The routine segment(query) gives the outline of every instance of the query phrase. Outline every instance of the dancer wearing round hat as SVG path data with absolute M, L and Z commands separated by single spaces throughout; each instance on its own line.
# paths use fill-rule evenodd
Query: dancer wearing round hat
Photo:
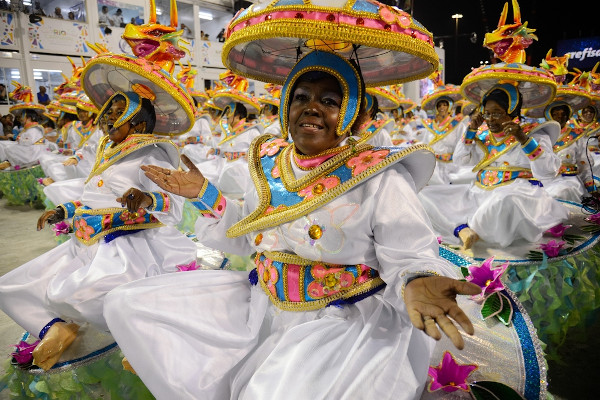
M 82 86 L 92 102 L 100 109 L 97 120 L 107 135 L 100 141 L 94 165 L 86 181 L 81 198 L 45 212 L 38 221 L 38 231 L 47 224 L 72 219 L 74 237 L 69 241 L 13 270 L 0 278 L 0 308 L 33 336 L 41 339 L 33 351 L 33 363 L 36 367 L 61 373 L 69 370 L 72 361 L 60 360 L 63 353 L 74 343 L 80 329 L 84 333 L 95 332 L 103 337 L 102 341 L 111 340 L 102 312 L 104 295 L 117 285 L 146 277 L 174 271 L 196 261 L 196 245 L 173 226 L 179 222 L 185 199 L 162 191 L 138 170 L 142 164 L 157 164 L 167 168 L 178 168 L 179 152 L 170 140 L 156 138 L 153 134 L 174 135 L 183 133 L 190 129 L 193 119 L 192 100 L 165 69 L 175 53 L 170 51 L 157 57 L 159 61 L 113 54 L 101 54 L 89 61 L 82 74 Z M 175 31 L 176 21 L 169 28 L 156 24 L 154 12 L 149 21 L 154 36 L 159 43 L 164 39 L 163 33 Z M 96 358 L 115 345 L 98 349 L 91 354 Z M 176 15 L 176 4 L 172 1 L 172 14 Z M 122 384 L 118 376 L 111 384 Z M 136 54 L 141 50 L 133 45 L 132 50 Z
M 369 117 L 360 128 L 361 132 L 362 140 L 374 146 L 392 146 L 390 131 L 394 129 L 395 121 L 384 113 L 384 111 L 394 109 L 398 107 L 397 97 L 387 89 L 383 87 L 376 87 L 372 88 L 366 88 L 365 95 L 366 112 Z
M 24 129 L 19 134 L 17 138 L 17 146 L 5 146 L 4 152 L 7 160 L 0 163 L 0 170 L 19 168 L 26 167 L 34 165 L 42 154 L 47 151 L 44 136 L 44 129 L 39 124 L 42 115 L 45 110 L 44 106 L 33 102 L 33 96 L 30 88 L 13 81 L 15 88 L 9 95 L 10 98 L 18 103 L 10 107 L 9 112 L 22 120 Z
M 444 85 L 442 82 L 440 72 L 436 71 L 432 77 L 435 87 L 434 91 L 428 94 L 422 99 L 421 106 L 428 114 L 435 113 L 435 117 L 431 119 L 422 120 L 423 128 L 418 134 L 418 140 L 423 143 L 429 144 L 434 150 L 436 154 L 436 169 L 429 183 L 430 185 L 445 184 L 450 183 L 449 174 L 455 171 L 456 167 L 453 162 L 453 155 L 454 149 L 460 138 L 466 129 L 464 125 L 459 123 L 461 118 L 452 115 L 451 111 L 456 101 L 461 100 L 460 88 L 451 84 Z
M 593 161 L 587 155 L 587 132 L 582 128 L 576 127 L 572 120 L 573 114 L 588 105 L 591 99 L 587 89 L 575 83 L 563 84 L 565 78 L 567 74 L 568 56 L 558 57 L 551 57 L 552 50 L 551 48 L 540 65 L 555 76 L 558 85 L 556 94 L 552 102 L 544 107 L 538 107 L 527 110 L 526 116 L 536 118 L 543 118 L 547 121 L 555 121 L 559 123 L 561 129 L 560 134 L 553 145 L 553 149 L 561 162 L 557 177 L 542 180 L 545 190 L 554 198 L 577 202 L 581 202 L 584 195 L 596 190 L 592 173 Z
M 277 137 L 281 137 L 281 127 L 279 121 L 279 111 L 281 91 L 281 85 L 272 84 L 266 83 L 265 88 L 267 94 L 260 96 L 258 100 L 262 105 L 260 113 L 259 122 L 263 125 L 264 129 L 263 133 L 272 135 Z
M 518 240 L 537 242 L 546 230 L 568 219 L 568 209 L 549 196 L 539 180 L 555 177 L 561 162 L 551 149 L 559 133 L 559 126 L 554 120 L 537 126 L 522 126 L 518 123 L 522 107 L 542 106 L 551 101 L 556 91 L 556 83 L 553 76 L 544 69 L 531 67 L 521 63 L 526 59 L 523 48 L 532 42 L 531 30 L 521 23 L 518 4 L 513 0 L 515 20 L 514 24 L 505 25 L 508 2 L 505 6 L 496 31 L 486 34 L 484 45 L 496 51 L 497 56 L 508 61 L 475 69 L 464 78 L 461 88 L 464 97 L 482 106 L 480 112 L 472 117 L 468 129 L 454 151 L 454 162 L 463 165 L 475 165 L 476 181 L 469 185 L 454 185 L 423 190 L 420 196 L 436 230 L 448 241 L 459 240 L 467 250 L 480 238 L 489 245 L 505 247 Z M 520 28 L 507 51 L 501 40 L 507 38 L 497 32 L 507 32 L 507 28 Z
M 229 25 L 224 57 L 229 67 L 251 76 L 283 83 L 280 112 L 283 139 L 265 135 L 255 140 L 249 151 L 249 165 L 256 189 L 245 197 L 243 206 L 226 198 L 188 162 L 189 171 L 173 171 L 151 166 L 143 168 L 147 175 L 167 189 L 176 191 L 193 200 L 204 216 L 198 220 L 196 232 L 201 243 L 242 254 L 256 253 L 256 268 L 249 274 L 232 271 L 202 271 L 196 275 L 156 277 L 123 286 L 107 295 L 104 315 L 134 369 L 157 398 L 316 399 L 374 398 L 413 399 L 421 396 L 434 343 L 426 334 L 440 339 L 439 325 L 460 349 L 463 340 L 450 317 L 472 334 L 471 324 L 455 302 L 456 293 L 480 293 L 480 287 L 446 277 L 455 276 L 449 264 L 437 256 L 438 245 L 415 193 L 428 181 L 436 159 L 424 144 L 407 148 L 375 147 L 360 141 L 358 127 L 364 122 L 364 78 L 372 84 L 393 74 L 400 82 L 427 75 L 436 67 L 430 35 L 407 13 L 372 1 L 353 2 L 335 9 L 302 2 L 295 6 L 257 3 L 239 14 Z M 361 7 L 361 25 L 342 28 L 346 42 L 334 41 L 339 27 L 337 21 L 355 15 L 352 7 Z M 264 46 L 282 59 L 277 69 L 253 58 L 265 55 L 264 51 L 251 52 L 252 46 Z M 280 53 L 293 43 L 301 57 L 289 68 Z M 416 66 L 397 72 L 396 58 Z M 369 64 L 370 57 L 382 51 L 386 55 L 377 63 Z M 340 54 L 322 48 L 344 49 L 348 46 L 355 51 Z M 521 364 L 511 359 L 515 370 L 524 371 Z M 309 17 L 289 21 L 289 14 Z M 477 330 L 489 330 L 481 320 Z M 360 42 L 372 37 L 379 39 L 370 43 Z M 418 71 L 422 60 L 430 65 Z M 461 307 L 471 301 L 461 298 Z M 312 32 L 320 38 L 312 43 Z M 392 48 L 378 48 L 384 42 Z M 247 57 L 237 59 L 237 51 Z M 293 144 L 284 140 L 290 134 Z M 502 348 L 515 348 L 513 343 Z
M 246 92 L 249 85 L 247 79 L 230 71 L 220 74 L 220 79 L 227 86 L 213 94 L 213 100 L 216 105 L 223 108 L 223 118 L 221 118 L 220 125 L 222 134 L 215 150 L 215 154 L 220 156 L 220 167 L 218 171 L 219 176 L 216 187 L 223 192 L 233 198 L 241 198 L 248 191 L 253 189 L 253 184 L 249 173 L 246 159 L 251 142 L 263 132 L 264 126 L 256 120 L 250 122 L 247 116 L 260 112 L 260 106 L 258 99 Z

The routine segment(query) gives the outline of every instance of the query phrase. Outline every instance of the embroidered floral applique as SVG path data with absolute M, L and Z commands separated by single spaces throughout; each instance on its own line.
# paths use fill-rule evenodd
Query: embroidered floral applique
M 85 219 L 81 218 L 82 219 L 77 219 L 74 224 L 75 228 L 75 233 L 78 238 L 88 241 L 90 240 L 90 236 L 95 232 L 94 228 L 88 225 Z
M 384 150 L 367 150 L 348 160 L 347 165 L 352 171 L 352 176 L 356 176 L 373 166 L 376 165 L 388 155 L 390 151 L 386 149 Z

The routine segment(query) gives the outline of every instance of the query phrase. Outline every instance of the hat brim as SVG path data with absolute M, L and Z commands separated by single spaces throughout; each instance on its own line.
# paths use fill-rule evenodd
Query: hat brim
M 213 102 L 218 108 L 223 109 L 228 106 L 232 102 L 238 102 L 244 105 L 249 113 L 255 113 L 260 112 L 260 106 L 257 101 L 254 101 L 248 94 L 240 92 L 234 89 L 227 89 L 220 92 L 215 93 L 213 97 Z
M 35 111 L 38 115 L 42 115 L 46 110 L 45 106 L 39 104 L 31 103 L 20 103 L 15 105 L 14 105 L 9 108 L 9 113 L 14 115 L 20 117 L 24 111 L 29 110 Z
M 409 15 L 402 11 L 365 2 L 357 2 L 349 7 L 324 7 L 305 3 L 273 2 L 268 5 L 254 4 L 234 17 L 228 26 L 227 39 L 222 50 L 222 60 L 226 67 L 243 76 L 261 81 L 282 84 L 298 60 L 300 56 L 314 50 L 319 50 L 335 52 L 347 58 L 357 58 L 366 86 L 379 86 L 406 82 L 426 77 L 438 68 L 439 60 L 435 52 L 431 33 Z
M 421 107 L 427 112 L 434 112 L 436 108 L 436 104 L 442 97 L 446 97 L 450 99 L 454 103 L 455 103 L 462 98 L 462 94 L 460 92 L 460 87 L 454 85 L 448 84 L 450 85 L 444 85 L 437 88 L 432 92 L 424 96 L 421 102 Z
M 523 100 L 522 108 L 535 108 L 547 105 L 555 97 L 557 86 L 552 74 L 543 69 L 522 64 L 516 63 L 500 63 L 476 68 L 464 78 L 461 87 L 461 92 L 464 97 L 472 102 L 479 104 L 486 93 L 495 85 L 502 82 L 514 82 L 518 85 L 518 89 L 522 96 Z
M 398 97 L 394 95 L 381 88 L 369 88 L 365 91 L 371 95 L 377 97 L 378 108 L 382 110 L 388 110 L 397 109 L 399 105 Z
M 81 75 L 82 86 L 88 96 L 98 109 L 102 108 L 105 102 L 116 92 L 135 91 L 134 85 L 139 84 L 146 86 L 151 90 L 155 97 L 152 101 L 156 115 L 156 124 L 153 132 L 159 135 L 177 135 L 185 133 L 191 129 L 195 120 L 193 101 L 184 87 L 180 86 L 168 73 L 156 65 L 142 58 L 134 58 L 123 55 L 106 54 L 97 56 L 88 62 Z

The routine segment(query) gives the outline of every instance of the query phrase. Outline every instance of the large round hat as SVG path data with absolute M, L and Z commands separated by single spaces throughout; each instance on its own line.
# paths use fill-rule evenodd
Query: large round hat
M 521 15 L 517 0 L 512 0 L 514 23 L 506 23 L 508 8 L 508 3 L 505 3 L 503 11 L 499 21 L 498 28 L 485 36 L 484 47 L 491 49 L 502 62 L 490 65 L 485 65 L 475 69 L 465 76 L 461 85 L 462 95 L 467 99 L 478 104 L 486 93 L 495 85 L 501 83 L 512 83 L 517 86 L 523 100 L 522 108 L 532 108 L 541 107 L 549 103 L 555 96 L 557 84 L 553 75 L 545 69 L 529 66 L 523 63 L 526 57 L 525 50 L 537 37 L 531 32 L 536 31 L 527 27 L 527 22 L 521 24 Z
M 187 91 L 173 76 L 174 62 L 185 55 L 184 49 L 178 47 L 182 31 L 177 31 L 177 14 L 175 1 L 171 0 L 171 24 L 167 26 L 156 23 L 155 2 L 150 0 L 150 16 L 147 24 L 139 26 L 128 24 L 122 37 L 131 47 L 132 51 L 137 57 L 102 52 L 88 62 L 81 74 L 81 84 L 89 98 L 98 109 L 102 109 L 105 102 L 117 92 L 134 92 L 152 101 L 156 115 L 156 122 L 154 133 L 158 135 L 176 135 L 185 133 L 191 129 L 195 120 L 194 115 L 194 103 Z
M 548 105 L 541 107 L 528 109 L 525 115 L 532 118 L 540 118 L 545 117 L 549 120 L 551 119 L 550 112 L 552 108 L 561 105 L 567 105 L 571 110 L 571 114 L 587 106 L 591 101 L 590 93 L 585 89 L 578 86 L 564 85 L 559 85 L 555 97 Z
M 91 102 L 89 98 L 85 92 L 81 92 L 77 99 L 76 108 L 77 108 L 96 114 L 100 113 L 99 112 L 98 108 Z
M 449 103 L 449 110 L 453 107 L 454 103 L 462 98 L 460 91 L 460 87 L 452 84 L 438 85 L 433 91 L 429 93 L 424 96 L 421 102 L 421 106 L 428 114 L 435 113 L 436 108 L 438 101 L 444 100 Z
M 16 88 L 11 92 L 9 94 L 9 98 L 12 100 L 17 102 L 17 104 L 13 105 L 9 108 L 9 112 L 18 117 L 21 116 L 24 111 L 29 110 L 35 111 L 38 115 L 42 115 L 46 110 L 45 106 L 33 102 L 33 95 L 30 87 L 26 86 L 22 86 L 19 82 L 15 81 L 11 81 L 12 85 Z
M 346 58 L 353 58 L 360 67 L 366 86 L 377 86 L 406 82 L 425 77 L 438 68 L 439 61 L 434 49 L 432 34 L 409 14 L 399 9 L 371 0 L 262 0 L 237 13 L 226 28 L 226 40 L 222 53 L 223 64 L 238 74 L 261 81 L 283 84 L 299 58 L 313 50 L 333 51 Z
M 377 87 L 367 88 L 366 92 L 377 99 L 379 109 L 384 110 L 388 110 L 397 109 L 399 106 L 399 102 L 398 95 L 392 90 L 388 87 Z
M 282 86 L 276 84 L 268 83 L 264 86 L 267 93 L 259 96 L 258 101 L 262 104 L 267 104 L 279 107 L 282 88 Z
M 249 113 L 258 113 L 260 110 L 260 105 L 257 98 L 247 92 L 249 84 L 246 78 L 238 75 L 229 70 L 219 75 L 220 79 L 226 86 L 215 92 L 212 98 L 214 102 L 219 108 L 223 109 L 233 102 L 238 102 L 244 105 L 248 112 Z

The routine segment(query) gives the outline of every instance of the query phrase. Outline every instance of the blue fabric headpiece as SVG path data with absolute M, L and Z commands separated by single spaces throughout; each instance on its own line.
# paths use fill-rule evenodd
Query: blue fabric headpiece
M 364 90 L 363 78 L 356 66 L 355 66 L 346 59 L 335 54 L 323 51 L 313 51 L 298 61 L 288 75 L 285 83 L 282 88 L 280 113 L 281 131 L 284 138 L 287 138 L 289 126 L 288 115 L 291 98 L 293 94 L 291 92 L 299 78 L 307 72 L 320 71 L 328 73 L 337 79 L 342 90 L 342 103 L 335 133 L 339 136 L 345 135 L 350 129 L 358 116 L 360 112 L 360 106 Z
M 369 93 L 365 93 L 366 105 L 366 110 L 369 114 L 373 106 L 373 97 Z
M 126 107 L 124 112 L 114 124 L 113 128 L 117 128 L 123 125 L 127 122 L 140 111 L 142 104 L 142 97 L 138 93 L 134 92 L 119 92 L 114 93 L 104 104 L 97 117 L 95 123 L 98 123 L 111 105 L 114 98 L 120 95 L 124 97 L 126 102 Z
M 483 96 L 481 104 L 483 109 L 483 104 L 485 103 L 488 96 L 491 93 L 495 90 L 500 90 L 506 93 L 508 97 L 509 103 L 508 107 L 507 114 L 512 114 L 515 110 L 519 102 L 520 94 L 516 86 L 510 83 L 503 83 L 499 84 L 496 84 Z
M 564 101 L 555 101 L 551 102 L 548 106 L 546 106 L 544 114 L 547 121 L 551 121 L 553 120 L 551 114 L 552 109 L 558 107 L 562 106 L 566 106 L 568 108 L 569 112 L 568 119 L 570 119 L 573 115 L 573 109 L 570 104 Z

